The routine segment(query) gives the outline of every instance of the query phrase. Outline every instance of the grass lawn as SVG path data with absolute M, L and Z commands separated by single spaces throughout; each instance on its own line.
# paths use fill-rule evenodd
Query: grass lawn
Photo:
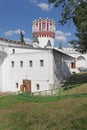
M 87 73 L 81 73 L 76 75 L 75 75 L 69 78 L 67 82 L 64 84 L 61 90 L 61 95 L 65 95 L 68 94 L 68 95 L 82 93 L 87 93 Z
M 66 99 L 50 101 L 42 102 L 29 102 L 28 100 L 24 100 L 18 96 L 12 95 L 13 96 L 8 96 L 0 98 L 0 130 L 87 130 L 87 97 L 68 98 Z
M 58 99 L 60 98 L 58 96 L 48 97 L 39 97 L 31 96 L 23 94 L 24 95 L 11 95 L 3 97 L 0 98 L 0 130 L 87 130 L 87 95 L 85 96 L 77 97 L 79 96 L 73 97 L 69 97 L 65 99 L 63 98 Z M 80 80 L 79 91 L 85 93 L 86 92 L 87 88 L 87 81 L 83 83 Z M 72 87 L 69 91 L 70 94 L 74 94 L 74 92 L 77 89 Z M 71 85 L 68 83 L 67 81 L 67 85 Z M 74 80 L 73 83 L 71 84 L 74 84 Z M 82 74 L 81 77 L 82 79 Z M 83 91 L 84 89 L 85 91 Z M 86 79 L 86 76 L 85 77 Z M 70 80 L 69 81 L 70 83 Z

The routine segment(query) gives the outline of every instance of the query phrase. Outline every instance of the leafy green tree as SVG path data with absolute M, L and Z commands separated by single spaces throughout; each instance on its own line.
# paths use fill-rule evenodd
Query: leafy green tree
M 63 25 L 67 23 L 70 20 L 72 20 L 77 29 L 76 35 L 78 38 L 78 40 L 72 40 L 70 43 L 76 48 L 77 48 L 78 51 L 83 52 L 81 53 L 87 52 L 87 0 L 48 0 L 50 4 L 51 3 L 54 3 L 54 6 L 57 7 L 61 6 L 62 10 L 61 14 L 62 18 L 59 22 L 60 23 Z

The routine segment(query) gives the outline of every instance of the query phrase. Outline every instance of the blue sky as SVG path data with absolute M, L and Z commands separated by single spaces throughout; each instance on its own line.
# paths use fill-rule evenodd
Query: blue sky
M 41 18 L 45 18 L 54 19 L 56 23 L 56 31 L 55 46 L 58 46 L 59 42 L 62 42 L 63 47 L 68 46 L 68 41 L 74 38 L 75 38 L 75 36 L 74 34 L 76 30 L 72 22 L 71 22 L 64 26 L 59 25 L 57 21 L 61 19 L 61 8 L 54 8 L 53 5 L 48 3 L 48 0 L 43 0 L 45 1 L 39 0 L 0 0 L 0 37 L 9 39 L 14 40 L 19 40 L 20 38 L 20 30 L 23 30 L 24 35 L 26 40 L 29 41 L 27 40 L 31 41 L 32 39 L 32 24 L 33 20 Z

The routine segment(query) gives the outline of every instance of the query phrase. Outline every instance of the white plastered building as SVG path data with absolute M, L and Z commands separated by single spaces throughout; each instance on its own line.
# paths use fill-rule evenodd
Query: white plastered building
M 72 65 L 71 69 L 72 67 L 71 72 L 75 72 L 78 73 L 82 70 L 87 70 L 87 53 L 83 54 L 77 51 L 73 48 L 71 47 L 69 47 L 65 48 L 61 49 L 63 50 L 59 50 L 75 58 L 75 60 L 74 65 L 72 61 L 71 67 Z
M 50 89 L 59 87 L 61 82 L 64 80 L 66 80 L 71 74 L 71 63 L 74 59 L 74 58 L 55 49 L 49 48 L 33 48 L 32 45 L 26 45 L 28 44 L 22 45 L 21 46 L 20 42 L 0 38 L 0 92 L 7 92 L 9 91 L 14 92 L 19 91 L 34 92 L 48 90 Z

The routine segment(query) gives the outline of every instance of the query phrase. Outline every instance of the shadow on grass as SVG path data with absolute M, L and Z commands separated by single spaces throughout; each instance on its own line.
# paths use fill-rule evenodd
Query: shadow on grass
M 80 118 L 82 117 L 78 118 L 73 121 L 72 120 L 73 125 L 73 129 L 82 130 L 87 130 L 87 118 Z
M 18 99 L 23 100 L 21 101 L 35 102 L 44 102 L 55 101 L 64 99 L 73 98 L 83 97 L 87 97 L 87 93 L 77 94 L 67 95 L 53 96 L 34 96 L 24 93 L 17 95 Z
M 69 89 L 72 88 L 82 85 L 83 83 L 87 83 L 87 73 L 79 73 L 81 74 L 76 74 L 71 76 L 65 83 L 63 86 L 65 91 L 68 87 Z

